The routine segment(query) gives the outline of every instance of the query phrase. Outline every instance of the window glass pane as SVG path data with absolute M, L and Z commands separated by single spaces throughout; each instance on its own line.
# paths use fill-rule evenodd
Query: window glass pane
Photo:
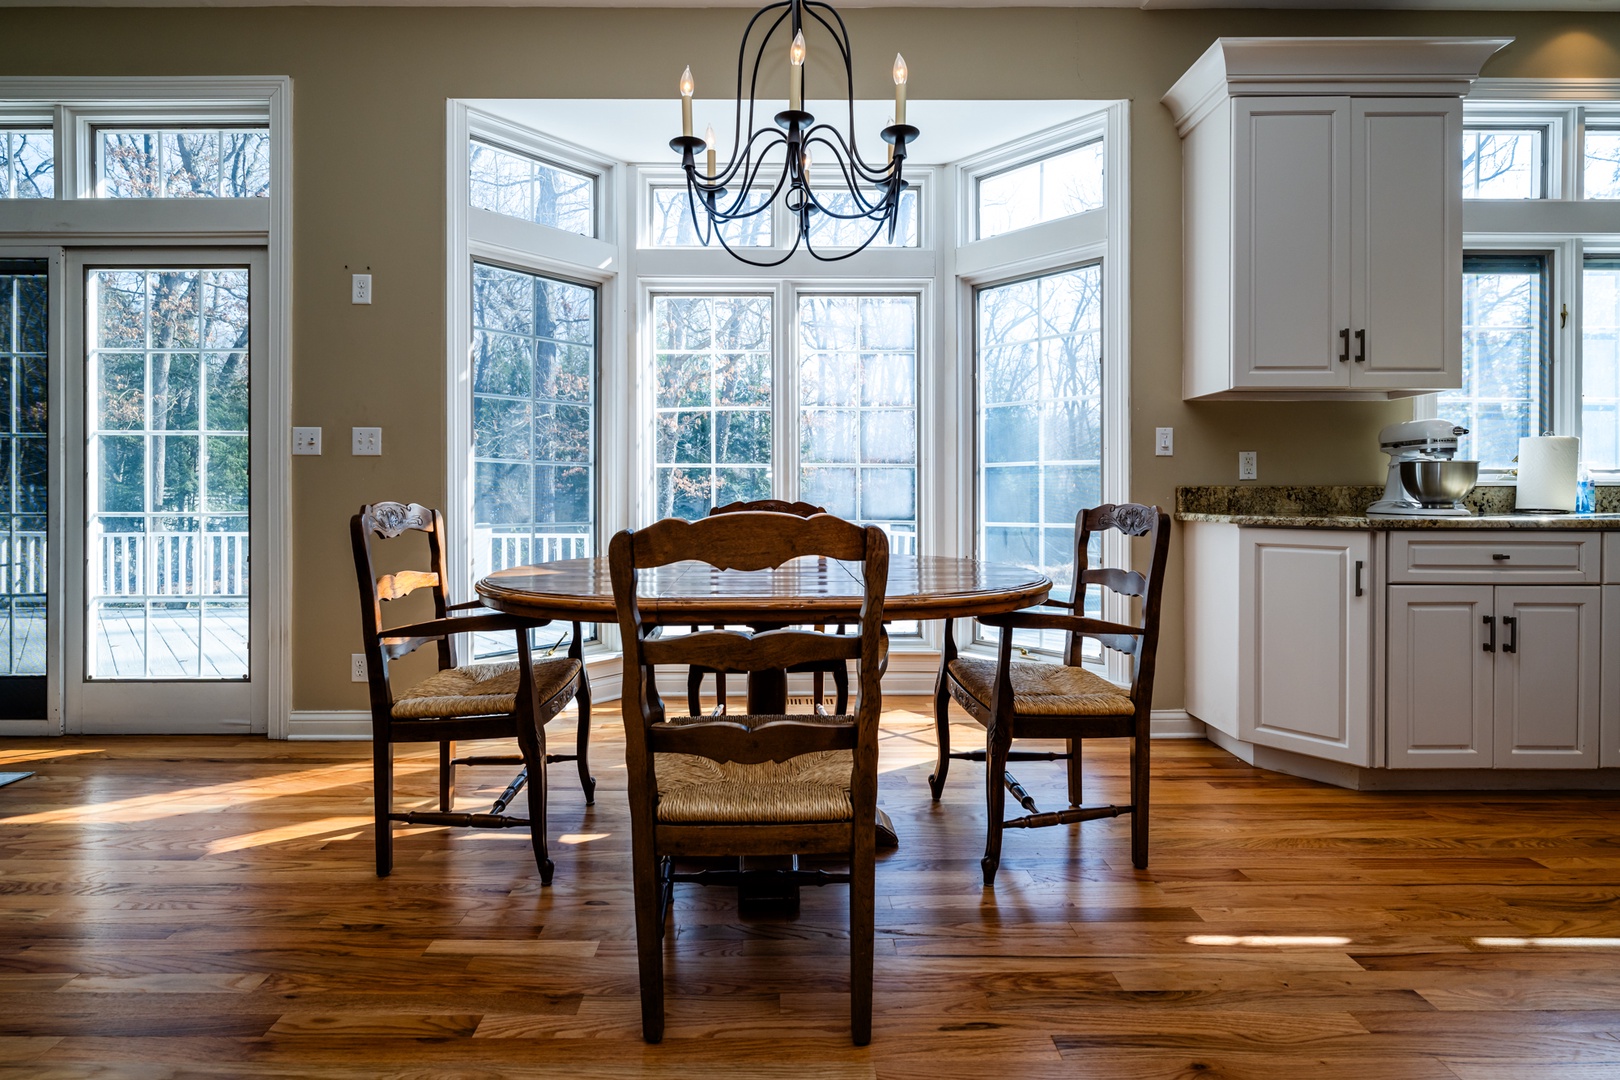
M 1589 199 L 1620 199 L 1620 129 L 1589 129 L 1585 136 L 1584 196 Z
M 1471 430 L 1459 443 L 1458 459 L 1478 459 L 1482 469 L 1511 469 L 1517 456 L 1519 438 L 1548 430 L 1551 418 L 1550 325 L 1547 316 L 1547 258 L 1540 255 L 1465 254 L 1463 294 L 1463 386 L 1438 396 L 1437 415 Z
M 684 186 L 654 187 L 651 192 L 649 242 L 653 247 L 703 247 L 702 237 L 708 233 L 698 228 L 693 219 L 688 188 Z M 725 242 L 733 247 L 767 247 L 773 244 L 772 214 L 767 205 L 770 192 L 766 189 L 751 191 L 741 203 L 729 196 L 721 196 L 716 207 L 731 213 L 741 213 L 757 208 L 759 212 L 724 223 L 718 229 Z M 711 238 L 712 246 L 719 247 L 719 240 Z
M 474 207 L 588 236 L 596 236 L 594 207 L 595 181 L 592 177 L 473 139 L 469 143 L 470 203 Z
M 268 196 L 270 169 L 269 157 L 270 137 L 266 127 L 237 128 L 131 129 L 99 129 L 96 138 L 98 196 L 109 198 L 255 198 Z
M 0 128 L 0 198 L 54 198 L 54 148 L 52 131 L 48 128 Z
M 597 336 L 596 290 L 586 286 L 486 264 L 473 265 L 472 383 L 473 578 L 510 567 L 593 555 L 596 462 L 595 391 Z M 475 657 L 512 653 L 510 634 L 475 635 Z M 536 646 L 548 647 L 561 632 L 554 625 L 534 632 Z
M 46 532 L 47 493 L 46 342 L 47 275 L 44 263 L 0 262 L 0 676 L 43 676 L 46 672 L 46 617 L 47 595 Z M 0 694 L 22 693 L 18 685 L 0 683 Z
M 799 358 L 800 498 L 847 519 L 885 528 L 895 554 L 916 554 L 917 488 L 916 356 L 918 301 L 915 296 L 839 296 L 801 296 L 798 314 Z
M 1470 127 L 1465 129 L 1463 155 L 1463 193 L 1465 198 L 1486 199 L 1536 199 L 1544 197 L 1543 187 L 1545 131 L 1539 128 L 1517 129 Z
M 1620 256 L 1606 255 L 1586 257 L 1582 287 L 1583 347 L 1581 457 L 1591 469 L 1620 470 Z
M 773 305 L 769 296 L 660 296 L 653 300 L 654 462 L 657 517 L 700 518 L 717 504 L 771 497 L 772 392 L 770 359 Z
M 979 290 L 976 297 L 979 438 L 978 549 L 981 558 L 1039 569 L 1054 581 L 1054 596 L 1072 596 L 1073 523 L 1079 510 L 1101 502 L 1102 265 L 1092 264 L 1068 271 Z M 1029 631 L 1018 634 L 1018 644 L 1052 651 L 1063 648 L 1062 633 Z
M 977 186 L 977 239 L 983 239 L 1058 218 L 1101 208 L 1104 204 L 1104 141 L 1099 138 L 1083 145 L 979 180 Z
M 871 238 L 870 247 L 918 247 L 918 191 L 913 187 L 902 192 L 894 240 L 890 242 L 887 225 L 878 227 L 867 217 L 840 217 L 834 215 L 854 215 L 861 211 L 849 191 L 818 190 L 815 197 L 828 212 L 812 214 L 809 240 L 816 249 L 825 249 L 838 247 L 859 248 Z
M 178 268 L 91 269 L 85 282 L 92 339 L 87 353 L 87 459 L 89 510 L 86 525 L 88 676 L 97 679 L 242 679 L 248 676 L 249 574 L 249 273 L 245 268 Z

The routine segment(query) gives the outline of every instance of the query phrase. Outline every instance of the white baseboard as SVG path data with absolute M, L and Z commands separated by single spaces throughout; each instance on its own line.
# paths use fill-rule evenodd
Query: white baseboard
M 0 737 L 41 737 L 58 736 L 63 733 L 59 722 L 44 719 L 30 720 L 0 720 Z
M 371 740 L 372 721 L 370 710 L 293 710 L 290 715 L 285 734 L 286 740 L 324 741 Z
M 1157 739 L 1168 739 L 1172 738 L 1189 739 L 1205 738 L 1208 730 L 1204 723 L 1194 718 L 1183 709 L 1166 709 L 1151 712 L 1151 737 Z

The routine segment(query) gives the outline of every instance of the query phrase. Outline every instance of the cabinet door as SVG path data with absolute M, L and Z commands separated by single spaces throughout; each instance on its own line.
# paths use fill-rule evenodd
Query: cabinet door
M 1236 98 L 1233 110 L 1233 386 L 1241 388 L 1331 389 L 1348 385 L 1350 363 L 1340 361 L 1345 348 L 1338 331 L 1349 327 L 1349 99 L 1344 97 Z
M 1600 588 L 1596 586 L 1497 587 L 1494 604 L 1501 629 L 1495 672 L 1495 767 L 1500 768 L 1596 768 L 1599 760 L 1598 731 L 1600 680 Z
M 1387 684 L 1388 765 L 1392 768 L 1489 768 L 1493 762 L 1493 661 L 1502 638 L 1494 622 L 1493 589 L 1489 586 L 1392 586 L 1388 589 Z
M 1352 386 L 1371 389 L 1443 389 L 1461 386 L 1461 162 L 1462 124 L 1459 98 L 1380 99 L 1353 101 L 1351 151 L 1351 270 Z
M 1603 622 L 1600 644 L 1602 656 L 1600 678 L 1601 683 L 1600 730 L 1601 763 L 1602 767 L 1620 767 L 1620 585 L 1608 585 L 1603 588 Z M 1610 534 L 1611 541 L 1620 534 Z M 1615 561 L 1620 564 L 1620 555 Z
M 1360 766 L 1371 765 L 1371 665 L 1373 593 L 1370 534 L 1280 529 L 1244 529 L 1239 607 L 1240 639 L 1249 643 L 1239 688 L 1240 739 Z

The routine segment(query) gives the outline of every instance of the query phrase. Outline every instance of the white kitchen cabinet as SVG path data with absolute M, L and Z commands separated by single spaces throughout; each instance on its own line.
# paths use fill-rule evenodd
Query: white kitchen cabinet
M 1372 540 L 1368 532 L 1244 528 L 1239 539 L 1239 627 L 1238 736 L 1245 741 L 1361 766 L 1371 764 L 1372 656 L 1374 618 Z
M 1501 39 L 1220 39 L 1165 97 L 1184 140 L 1184 397 L 1271 399 L 1322 397 L 1382 398 L 1461 386 L 1461 97 L 1487 57 L 1507 42 Z
M 1620 767 L 1620 585 L 1604 585 L 1603 590 L 1603 610 L 1600 721 L 1600 745 L 1601 763 L 1603 767 Z M 1616 566 L 1615 576 L 1620 576 L 1620 566 Z
M 1597 586 L 1489 585 L 1395 585 L 1388 588 L 1387 679 L 1388 764 L 1392 768 L 1596 768 L 1599 763 L 1599 708 L 1601 649 L 1601 588 Z

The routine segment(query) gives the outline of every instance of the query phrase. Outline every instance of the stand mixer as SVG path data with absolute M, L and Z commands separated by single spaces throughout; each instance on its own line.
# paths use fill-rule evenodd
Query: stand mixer
M 1453 462 L 1458 446 L 1458 437 L 1469 433 L 1467 429 L 1440 418 L 1391 424 L 1382 429 L 1379 436 L 1381 450 L 1390 456 L 1389 472 L 1383 498 L 1371 505 L 1366 512 L 1369 516 L 1464 517 L 1472 513 L 1459 502 L 1472 489 L 1477 478 L 1477 462 Z

